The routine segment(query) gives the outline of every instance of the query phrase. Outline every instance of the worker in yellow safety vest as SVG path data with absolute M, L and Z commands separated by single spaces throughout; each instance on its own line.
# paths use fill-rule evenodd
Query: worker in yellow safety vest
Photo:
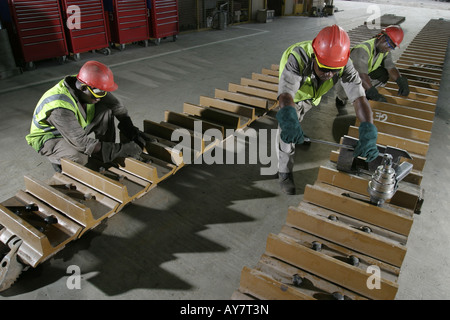
M 373 123 L 373 117 L 371 108 L 368 102 L 358 74 L 349 58 L 350 54 L 350 40 L 347 33 L 340 26 L 334 25 L 323 28 L 313 40 L 300 42 L 289 47 L 283 54 L 280 62 L 278 98 L 280 108 L 276 117 L 279 124 L 276 145 L 278 160 L 278 177 L 281 189 L 285 194 L 295 194 L 295 185 L 293 177 L 293 170 L 295 150 L 295 145 L 304 143 L 304 134 L 300 124 L 306 112 L 319 104 L 322 96 L 326 93 L 340 80 L 344 89 L 354 106 L 356 114 L 361 123 L 359 130 L 359 141 L 353 155 L 365 157 L 368 162 L 373 161 L 378 155 L 378 150 L 376 145 L 377 135 L 377 130 Z
M 46 92 L 38 102 L 33 114 L 30 131 L 26 138 L 27 142 L 40 154 L 47 157 L 57 172 L 61 172 L 61 159 L 65 158 L 84 165 L 88 163 L 89 158 L 93 157 L 104 163 L 111 162 L 117 158 L 134 157 L 139 157 L 145 142 L 142 132 L 134 126 L 125 106 L 111 93 L 119 87 L 114 80 L 113 74 L 109 67 L 97 61 L 88 61 L 82 66 L 77 75 L 71 75 L 67 76 Z M 116 133 L 114 118 L 118 118 L 121 137 L 121 143 L 116 143 Z
M 367 99 L 382 102 L 387 102 L 386 98 L 378 92 L 377 87 L 385 86 L 389 79 L 396 82 L 398 86 L 398 94 L 402 96 L 408 96 L 410 91 L 407 78 L 401 75 L 393 61 L 391 52 L 400 45 L 404 37 L 404 33 L 401 27 L 397 25 L 392 25 L 383 29 L 373 38 L 356 45 L 351 51 L 350 57 L 361 78 L 363 87 L 365 90 Z M 339 115 L 343 115 L 347 114 L 345 107 L 348 99 L 340 83 L 336 87 L 336 105 Z

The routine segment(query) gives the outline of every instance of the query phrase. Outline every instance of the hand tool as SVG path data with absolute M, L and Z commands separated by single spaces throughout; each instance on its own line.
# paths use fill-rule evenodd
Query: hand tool
M 368 184 L 367 190 L 370 196 L 370 203 L 380 206 L 386 201 L 392 198 L 399 186 L 399 182 L 411 172 L 413 165 L 406 161 L 395 167 L 393 167 L 393 157 L 389 154 L 385 154 L 383 157 L 382 163 L 376 170 Z

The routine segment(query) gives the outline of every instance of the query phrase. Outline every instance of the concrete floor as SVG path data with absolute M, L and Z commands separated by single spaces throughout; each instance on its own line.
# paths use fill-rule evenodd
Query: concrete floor
M 288 205 L 296 205 L 301 201 L 305 184 L 314 184 L 320 164 L 327 163 L 331 147 L 313 144 L 309 150 L 298 149 L 294 175 L 298 187 L 297 196 L 287 196 L 281 193 L 275 176 L 260 175 L 261 164 L 189 165 L 160 184 L 147 195 L 68 246 L 54 257 L 33 269 L 26 271 L 12 288 L 0 294 L 0 299 L 172 299 L 227 300 L 239 286 L 242 267 L 256 265 L 265 249 L 268 233 L 278 233 L 285 222 Z M 272 23 L 229 26 L 227 30 L 196 32 L 180 35 L 176 42 L 163 40 L 160 46 L 151 45 L 146 48 L 130 45 L 122 53 L 115 49 L 110 57 L 86 52 L 79 62 L 69 61 L 62 66 L 52 62 L 37 62 L 37 69 L 0 82 L 0 99 L 2 115 L 0 122 L 0 201 L 6 200 L 24 187 L 23 175 L 31 175 L 44 181 L 54 175 L 50 164 L 26 144 L 24 137 L 28 132 L 32 113 L 36 103 L 44 92 L 66 74 L 75 74 L 86 60 L 95 59 L 110 65 L 120 86 L 116 94 L 126 103 L 133 121 L 141 128 L 143 119 L 162 121 L 166 110 L 181 112 L 184 102 L 198 103 L 200 95 L 213 96 L 215 88 L 226 89 L 230 82 L 239 83 L 240 79 L 278 62 L 283 51 L 292 43 L 313 38 L 322 27 L 336 23 L 348 30 L 363 24 L 367 16 L 368 2 L 334 1 L 340 11 L 328 18 L 284 17 L 275 19 Z M 447 60 L 422 186 L 425 190 L 425 201 L 421 215 L 417 215 L 408 241 L 408 252 L 402 268 L 397 299 L 450 299 L 449 275 L 450 271 L 450 222 L 447 215 L 450 174 L 448 167 L 450 151 L 450 133 L 449 120 L 450 66 Z M 408 6 L 398 6 L 382 0 L 381 14 L 394 14 L 407 17 L 402 26 L 406 32 L 405 43 L 409 42 L 432 17 L 450 19 L 450 4 L 436 1 L 408 2 Z M 320 107 L 308 113 L 303 123 L 304 131 L 312 137 L 332 141 L 331 125 L 335 115 L 334 92 L 329 92 Z M 77 265 L 82 273 L 81 289 L 68 290 L 68 266 Z M 256 129 L 277 127 L 274 118 L 267 117 L 251 125 Z

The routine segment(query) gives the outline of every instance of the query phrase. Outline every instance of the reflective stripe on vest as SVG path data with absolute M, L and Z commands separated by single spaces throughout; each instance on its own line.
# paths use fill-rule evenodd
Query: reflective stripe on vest
M 37 119 L 38 114 L 42 111 L 45 105 L 49 103 L 57 100 L 61 100 L 72 104 L 75 109 L 75 106 L 73 100 L 68 97 L 67 95 L 63 94 L 55 94 L 44 99 L 36 108 L 32 119 L 35 126 L 40 129 L 46 132 L 58 132 L 55 128 L 48 125 L 41 125 Z
M 313 105 L 316 106 L 320 103 L 321 97 L 333 87 L 335 83 L 334 77 L 321 84 L 317 90 L 314 87 L 311 77 L 311 73 L 306 74 L 305 70 L 307 65 L 312 65 L 312 56 L 314 53 L 312 45 L 312 41 L 303 41 L 295 44 L 289 47 L 283 54 L 280 63 L 279 74 L 280 78 L 290 55 L 291 53 L 296 59 L 302 73 L 302 82 L 299 89 L 296 93 L 293 102 L 298 103 L 299 101 L 310 100 Z M 343 70 L 341 70 L 338 77 L 342 76 Z M 299 47 L 300 53 L 294 50 Z
M 379 68 L 382 63 L 382 62 L 389 52 L 385 53 L 379 53 L 377 58 L 376 61 L 373 61 L 375 54 L 375 42 L 376 38 L 375 38 L 368 40 L 361 43 L 355 46 L 352 50 L 356 48 L 361 48 L 365 50 L 367 52 L 369 56 L 368 65 L 368 73 L 370 73 L 375 70 Z

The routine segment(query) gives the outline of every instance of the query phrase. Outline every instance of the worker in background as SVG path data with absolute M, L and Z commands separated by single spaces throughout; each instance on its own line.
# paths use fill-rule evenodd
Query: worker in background
M 295 145 L 304 143 L 304 134 L 300 124 L 306 112 L 319 104 L 322 96 L 327 92 L 341 79 L 343 87 L 349 99 L 353 103 L 357 117 L 361 122 L 359 129 L 359 141 L 354 152 L 354 156 L 365 157 L 368 162 L 373 161 L 378 155 L 378 150 L 376 145 L 377 137 L 377 130 L 373 123 L 373 117 L 371 108 L 366 98 L 364 89 L 361 84 L 361 80 L 350 59 L 350 41 L 347 33 L 336 25 L 323 28 L 312 41 L 299 42 L 289 47 L 282 56 L 280 66 L 278 99 L 280 108 L 276 116 L 279 125 L 277 139 L 278 170 L 280 186 L 283 192 L 290 194 L 295 194 L 295 186 L 293 176 L 293 170 L 295 150 Z
M 94 157 L 104 163 L 112 162 L 115 158 L 138 157 L 141 153 L 145 142 L 139 129 L 134 126 L 126 108 L 122 104 L 111 92 L 116 90 L 118 86 L 114 81 L 113 72 L 105 65 L 96 61 L 88 61 L 82 66 L 77 75 L 67 76 L 44 94 L 38 102 L 33 115 L 30 132 L 26 137 L 27 142 L 40 154 L 47 157 L 57 172 L 61 172 L 60 159 L 65 158 L 83 165 L 87 164 L 90 157 Z M 114 117 L 118 119 L 122 143 L 116 143 L 116 132 Z
M 378 92 L 377 87 L 384 86 L 390 79 L 396 82 L 398 86 L 398 94 L 402 96 L 407 96 L 410 92 L 407 78 L 401 75 L 393 62 L 391 53 L 395 48 L 399 46 L 403 39 L 404 33 L 400 26 L 392 25 L 385 28 L 377 35 L 373 38 L 357 45 L 351 51 L 350 57 L 356 70 L 358 71 L 367 99 L 382 102 L 386 102 L 386 98 Z M 340 115 L 347 114 L 345 108 L 348 98 L 339 82 L 337 88 L 336 106 Z

